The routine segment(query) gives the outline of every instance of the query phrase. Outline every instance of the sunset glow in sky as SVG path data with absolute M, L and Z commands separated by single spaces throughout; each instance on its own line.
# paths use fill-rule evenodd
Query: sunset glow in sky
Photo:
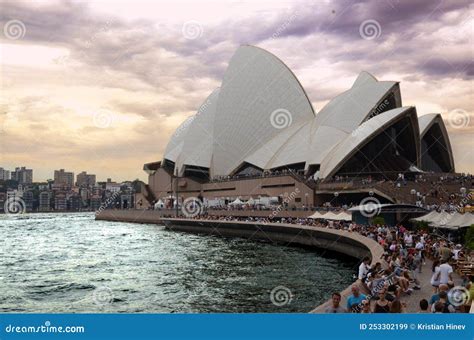
M 468 1 L 273 1 L 39 1 L 0 1 L 0 167 L 11 170 L 18 165 L 33 168 L 35 182 L 52 178 L 54 169 L 64 168 L 69 171 L 95 173 L 100 181 L 110 176 L 115 180 L 147 179 L 142 167 L 144 163 L 161 159 L 169 138 L 179 124 L 194 113 L 210 93 L 219 86 L 228 62 L 239 45 L 250 44 L 264 48 L 283 60 L 301 81 L 317 113 L 333 97 L 351 86 L 360 71 L 368 71 L 378 79 L 400 81 L 403 106 L 416 106 L 419 115 L 436 112 L 442 113 L 450 136 L 457 171 L 474 173 L 473 26 L 473 5 Z M 376 33 L 368 37 L 360 28 L 368 19 L 375 24 Z

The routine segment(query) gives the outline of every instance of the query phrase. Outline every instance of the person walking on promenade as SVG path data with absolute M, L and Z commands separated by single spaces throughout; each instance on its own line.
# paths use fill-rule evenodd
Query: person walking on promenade
M 430 282 L 430 283 L 434 288 L 434 293 L 436 293 L 438 292 L 438 288 L 440 284 L 439 277 L 440 276 L 439 272 L 440 261 L 438 260 L 434 260 L 432 264 L 432 276 Z
M 345 308 L 340 305 L 341 300 L 341 296 L 340 293 L 336 292 L 335 291 L 332 295 L 332 304 L 325 309 L 325 313 L 346 313 L 347 311 Z
M 360 293 L 360 291 L 359 287 L 356 283 L 351 286 L 352 295 L 349 296 L 347 300 L 347 307 L 348 311 L 350 311 L 354 313 L 359 313 L 361 308 L 361 305 L 362 301 L 366 299 L 365 295 Z
M 451 265 L 449 264 L 447 259 L 444 259 L 440 262 L 442 263 L 439 267 L 439 280 L 440 284 L 448 284 L 448 283 L 453 281 L 452 272 L 453 274 L 453 269 Z
M 439 254 L 441 257 L 441 261 L 444 262 L 442 261 L 448 262 L 452 255 L 451 250 L 447 245 L 445 241 L 443 241 L 440 246 L 439 253 Z

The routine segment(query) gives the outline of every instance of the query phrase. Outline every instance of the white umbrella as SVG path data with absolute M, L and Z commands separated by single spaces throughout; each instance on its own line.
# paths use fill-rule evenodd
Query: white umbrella
M 233 201 L 234 202 L 229 203 L 229 205 L 241 205 L 245 203 L 238 198 Z

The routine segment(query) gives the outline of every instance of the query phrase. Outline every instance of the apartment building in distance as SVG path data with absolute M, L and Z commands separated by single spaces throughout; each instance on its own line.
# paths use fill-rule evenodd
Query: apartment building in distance
M 51 210 L 51 193 L 48 191 L 44 191 L 39 193 L 39 205 L 38 210 L 42 212 L 47 212 Z
M 32 169 L 28 169 L 25 167 L 16 167 L 14 171 L 11 172 L 11 179 L 16 181 L 20 184 L 32 184 L 33 180 L 33 171 Z
M 68 172 L 63 169 L 59 169 L 61 170 L 55 170 L 54 173 L 54 184 L 57 185 L 64 185 L 70 187 L 74 186 L 74 173 L 72 172 Z
M 92 174 L 87 174 L 87 172 L 85 171 L 83 171 L 77 175 L 76 178 L 76 186 L 81 187 L 93 187 L 96 183 L 96 175 Z
M 10 180 L 10 172 L 9 170 L 5 170 L 4 168 L 0 167 L 0 180 Z

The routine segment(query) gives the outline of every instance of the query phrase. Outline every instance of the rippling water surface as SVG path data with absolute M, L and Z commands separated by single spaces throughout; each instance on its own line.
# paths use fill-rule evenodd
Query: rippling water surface
M 14 216 L 0 215 L 0 312 L 71 312 L 75 313 L 98 312 L 144 312 L 148 313 L 199 312 L 307 312 L 330 296 L 331 291 L 340 291 L 351 283 L 354 264 L 346 259 L 340 259 L 317 253 L 313 250 L 280 246 L 240 239 L 228 239 L 167 231 L 162 226 L 96 221 L 92 213 L 71 214 L 30 214 Z

